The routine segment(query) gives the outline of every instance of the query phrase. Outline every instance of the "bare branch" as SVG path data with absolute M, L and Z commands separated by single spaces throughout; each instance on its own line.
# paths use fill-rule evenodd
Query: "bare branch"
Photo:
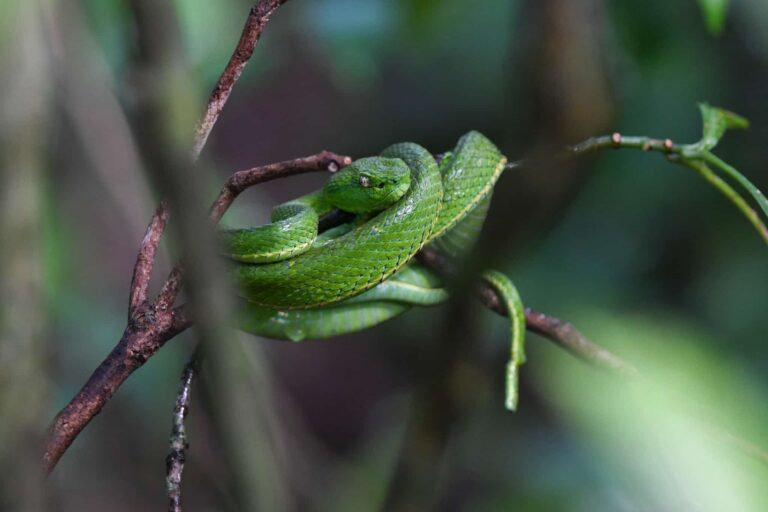
M 43 458 L 43 467 L 46 472 L 50 472 L 80 432 L 101 410 L 121 384 L 138 368 L 154 355 L 158 349 L 188 326 L 181 323 L 174 323 L 171 315 L 154 315 L 147 311 L 130 322 L 117 345 L 93 373 L 83 387 L 64 409 L 60 411 L 52 423 L 46 440 Z
M 160 311 L 167 311 L 172 307 L 181 288 L 183 274 L 181 265 L 177 263 L 170 272 L 168 277 L 162 287 L 155 302 L 155 307 Z
M 199 371 L 202 360 L 202 354 L 198 346 L 183 370 L 173 414 L 173 425 L 170 440 L 169 452 L 166 459 L 166 466 L 167 470 L 166 477 L 167 490 L 169 498 L 169 512 L 181 512 L 181 484 L 187 450 L 189 446 L 186 433 L 185 418 L 188 414 L 191 397 L 191 387 Z
M 280 5 L 284 4 L 287 0 L 261 0 L 251 9 L 239 41 L 229 61 L 219 79 L 210 96 L 206 110 L 196 130 L 192 153 L 192 160 L 197 160 L 205 145 L 209 135 L 244 68 L 251 57 L 257 43 L 270 16 Z
M 129 320 L 134 317 L 139 307 L 146 302 L 148 289 L 157 248 L 166 226 L 169 214 L 166 202 L 161 200 L 152 218 L 140 246 L 133 272 L 129 303 Z
M 650 151 L 659 152 L 666 154 L 680 154 L 684 148 L 680 145 L 676 144 L 669 138 L 664 139 L 660 139 L 642 136 L 624 136 L 617 132 L 613 134 L 590 138 L 566 149 L 571 154 L 577 155 L 596 151 L 608 148 L 628 148 L 641 149 L 646 152 Z
M 236 172 L 232 174 L 222 189 L 210 210 L 210 217 L 213 223 L 217 223 L 238 195 L 248 188 L 257 184 L 276 179 L 299 174 L 321 171 L 334 172 L 353 163 L 351 157 L 334 153 L 329 151 L 323 151 L 315 155 L 253 168 Z
M 548 339 L 566 350 L 575 356 L 597 366 L 630 376 L 634 376 L 639 373 L 635 367 L 618 356 L 592 342 L 579 331 L 569 322 L 538 312 L 530 308 L 526 308 L 525 312 L 527 329 Z

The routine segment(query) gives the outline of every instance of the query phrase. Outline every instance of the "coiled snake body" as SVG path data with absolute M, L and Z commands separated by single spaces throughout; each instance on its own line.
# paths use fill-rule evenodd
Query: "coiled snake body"
M 439 166 L 429 151 L 414 143 L 400 143 L 385 149 L 379 157 L 361 159 L 334 174 L 322 190 L 275 208 L 271 224 L 245 230 L 224 230 L 228 256 L 235 261 L 233 273 L 245 302 L 239 324 L 241 329 L 259 335 L 296 341 L 331 337 L 368 328 L 400 314 L 416 305 L 434 305 L 447 299 L 447 293 L 433 274 L 411 259 L 428 243 L 449 256 L 460 256 L 471 248 L 483 224 L 494 185 L 505 167 L 506 159 L 489 139 L 474 130 L 462 136 L 453 152 L 444 154 Z M 492 271 L 482 276 L 505 300 L 511 321 L 512 356 L 507 368 L 507 408 L 515 409 L 517 401 L 517 369 L 523 362 L 524 313 L 520 299 L 512 283 L 502 274 Z M 317 223 L 320 216 L 335 208 L 356 214 L 353 221 L 317 235 Z

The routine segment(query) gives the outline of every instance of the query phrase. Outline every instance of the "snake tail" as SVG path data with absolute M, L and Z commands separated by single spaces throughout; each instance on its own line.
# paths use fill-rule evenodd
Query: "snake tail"
M 525 313 L 523 304 L 517 289 L 508 277 L 497 271 L 491 270 L 483 273 L 482 278 L 487 283 L 498 293 L 507 309 L 510 320 L 511 342 L 511 349 L 510 358 L 506 368 L 506 388 L 505 407 L 511 411 L 516 411 L 519 399 L 519 368 L 525 361 L 524 343 L 525 339 Z

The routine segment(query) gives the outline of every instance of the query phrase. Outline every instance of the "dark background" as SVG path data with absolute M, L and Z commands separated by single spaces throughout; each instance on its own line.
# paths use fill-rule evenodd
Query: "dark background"
M 701 134 L 697 103 L 704 100 L 747 116 L 752 124 L 748 131 L 729 133 L 716 153 L 768 189 L 768 4 L 760 0 L 734 0 L 720 36 L 711 35 L 694 0 L 650 1 L 293 0 L 275 13 L 202 154 L 207 172 L 200 185 L 208 202 L 229 172 L 327 149 L 357 157 L 371 155 L 395 141 L 410 140 L 442 153 L 470 128 L 485 132 L 511 160 L 535 156 L 537 164 L 506 172 L 498 184 L 477 261 L 503 270 L 515 280 L 527 305 L 573 322 L 589 337 L 638 365 L 646 377 L 627 387 L 531 334 L 523 373 L 520 409 L 513 415 L 503 409 L 503 369 L 507 353 L 507 323 L 467 298 L 430 310 L 415 310 L 375 329 L 330 341 L 294 344 L 232 334 L 216 346 L 215 369 L 206 370 L 195 392 L 189 424 L 191 444 L 182 492 L 187 510 L 765 510 L 765 466 L 756 464 L 732 434 L 766 446 L 767 276 L 765 245 L 735 208 L 695 174 L 656 155 L 623 149 L 560 162 L 545 157 L 566 144 L 613 131 L 693 142 Z M 127 2 L 49 0 L 0 6 L 2 70 L 2 323 L 0 327 L 0 461 L 5 478 L 0 497 L 8 509 L 147 510 L 164 506 L 164 463 L 179 373 L 195 342 L 193 331 L 174 339 L 132 377 L 73 445 L 45 486 L 35 479 L 30 445 L 52 416 L 69 400 L 118 339 L 125 324 L 126 299 L 135 252 L 156 201 L 153 174 L 144 170 L 137 143 L 145 127 L 136 112 L 143 91 L 135 16 Z M 177 64 L 184 70 L 188 136 L 238 37 L 250 4 L 241 0 L 160 2 Z M 324 177 L 311 175 L 268 184 L 243 194 L 224 223 L 243 226 L 266 221 L 271 206 L 317 187 Z M 156 274 L 158 283 L 170 265 L 167 251 Z

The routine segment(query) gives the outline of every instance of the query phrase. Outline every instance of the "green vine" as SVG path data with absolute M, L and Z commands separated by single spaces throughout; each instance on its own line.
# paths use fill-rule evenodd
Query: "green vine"
M 734 167 L 721 159 L 712 152 L 728 129 L 748 129 L 749 123 L 745 118 L 732 112 L 703 103 L 699 105 L 703 126 L 702 138 L 697 142 L 689 144 L 674 144 L 671 139 L 658 139 L 636 136 L 623 136 L 619 133 L 589 139 L 571 148 L 572 152 L 578 154 L 606 148 L 631 148 L 664 153 L 670 161 L 677 163 L 695 171 L 724 195 L 731 203 L 735 205 L 754 227 L 767 245 L 768 243 L 768 229 L 765 223 L 768 218 L 768 199 L 753 183 Z M 764 220 L 759 214 L 739 192 L 718 173 L 732 180 L 747 191 L 763 213 Z

